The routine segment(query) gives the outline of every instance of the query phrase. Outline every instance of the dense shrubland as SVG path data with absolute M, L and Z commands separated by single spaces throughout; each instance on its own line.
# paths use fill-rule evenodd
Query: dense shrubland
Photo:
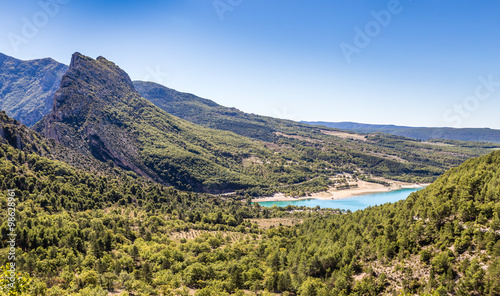
M 299 295 L 303 296 L 404 294 L 435 295 L 500 295 L 500 151 L 475 159 L 466 159 L 486 154 L 499 145 L 450 141 L 421 141 L 380 134 L 362 135 L 322 129 L 298 123 L 247 114 L 186 95 L 173 104 L 158 106 L 163 109 L 178 108 L 186 121 L 162 111 L 140 96 L 124 71 L 100 56 L 96 61 L 76 53 L 55 99 L 55 112 L 36 125 L 36 129 L 57 140 L 48 140 L 0 112 L 0 190 L 14 189 L 16 197 L 16 263 L 20 275 L 30 278 L 28 295 L 198 295 Z M 403 201 L 354 212 L 337 210 L 298 208 L 294 206 L 266 208 L 251 203 L 251 196 L 271 195 L 277 192 L 298 196 L 325 190 L 332 186 L 347 187 L 347 181 L 337 182 L 344 173 L 372 182 L 385 183 L 378 177 L 409 182 L 436 182 Z M 8 252 L 7 235 L 10 231 L 5 209 L 0 212 L 0 264 L 5 265 Z M 2 193 L 0 207 L 7 209 L 8 199 Z M 214 196 L 204 192 L 219 193 L 236 190 L 230 195 Z M 6 282 L 5 271 L 0 283 Z
M 500 202 L 500 152 L 468 161 L 458 168 L 448 172 L 432 185 L 403 201 L 351 213 L 328 210 L 305 210 L 292 207 L 267 209 L 247 202 L 212 197 L 208 195 L 183 192 L 124 174 L 118 177 L 95 176 L 62 163 L 2 145 L 0 151 L 1 190 L 14 188 L 18 197 L 17 216 L 18 268 L 33 279 L 30 287 L 32 295 L 106 295 L 108 290 L 143 295 L 182 295 L 189 289 L 196 289 L 196 295 L 220 295 L 273 292 L 303 295 L 376 295 L 393 291 L 413 293 L 450 293 L 458 295 L 497 295 L 500 291 Z M 303 218 L 303 223 L 293 226 L 276 226 L 266 230 L 251 222 L 249 218 L 288 217 L 293 215 Z M 195 236 L 173 239 L 173 234 L 199 230 Z M 4 212 L 0 232 L 4 238 L 8 233 Z M 2 258 L 6 258 L 6 241 L 2 240 Z M 6 198 L 1 198 L 2 207 L 6 208 Z M 242 233 L 238 237 L 230 233 Z

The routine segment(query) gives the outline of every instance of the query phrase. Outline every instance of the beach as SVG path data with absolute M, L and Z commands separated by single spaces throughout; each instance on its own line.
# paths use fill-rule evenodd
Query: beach
M 333 187 L 328 190 L 323 192 L 313 193 L 308 196 L 296 197 L 290 196 L 286 196 L 282 193 L 277 193 L 270 197 L 261 197 L 252 199 L 252 202 L 281 201 L 288 201 L 308 199 L 320 199 L 324 200 L 341 199 L 363 194 L 384 192 L 407 188 L 422 188 L 430 184 L 421 184 L 401 182 L 400 181 L 384 180 L 390 184 L 390 186 L 385 186 L 381 184 L 368 182 L 360 180 L 357 181 L 348 183 L 352 186 L 352 188 L 339 190 Z

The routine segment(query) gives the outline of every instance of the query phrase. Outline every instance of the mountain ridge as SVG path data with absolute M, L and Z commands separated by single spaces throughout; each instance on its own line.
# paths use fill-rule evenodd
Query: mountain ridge
M 189 183 L 193 189 L 198 190 L 210 185 L 203 185 L 204 180 L 194 177 L 197 173 L 196 167 L 212 170 L 214 175 L 211 182 L 215 184 L 229 182 L 253 182 L 235 168 L 243 152 L 238 152 L 233 145 L 257 148 L 252 142 L 241 137 L 196 126 L 191 123 L 177 118 L 159 109 L 137 93 L 128 75 L 116 65 L 101 56 L 94 60 L 75 52 L 72 58 L 70 66 L 61 82 L 61 88 L 55 93 L 53 111 L 33 127 L 46 136 L 83 153 L 91 154 L 101 161 L 110 161 L 121 167 L 132 171 L 161 183 Z M 222 162 L 217 161 L 219 153 L 227 153 Z M 206 142 L 210 136 L 212 142 Z M 222 143 L 228 145 L 224 149 Z M 184 163 L 191 162 L 191 166 Z
M 141 95 L 166 112 L 197 124 L 212 128 L 231 131 L 237 134 L 264 141 L 272 141 L 276 139 L 276 132 L 281 131 L 272 127 L 277 125 L 283 126 L 284 122 L 292 126 L 305 128 L 311 130 L 311 129 L 302 124 L 293 121 L 246 113 L 235 108 L 223 106 L 211 100 L 199 97 L 190 93 L 180 92 L 162 85 L 152 82 L 138 81 L 134 81 L 134 86 Z
M 66 71 L 68 67 L 50 58 L 39 59 L 26 61 L 20 60 L 14 58 L 0 53 L 0 99 L 1 109 L 6 111 L 10 116 L 29 126 L 33 125 L 52 109 L 53 95 L 58 88 L 62 76 Z
M 460 163 L 467 158 L 484 154 L 497 146 L 472 143 L 457 143 L 443 145 L 432 143 L 426 143 L 389 135 L 373 135 L 367 136 L 316 127 L 292 121 L 244 113 L 234 108 L 228 108 L 191 94 L 181 93 L 157 84 L 133 82 L 125 71 L 101 56 L 94 60 L 79 53 L 75 53 L 55 95 L 52 111 L 34 126 L 35 130 L 80 153 L 151 179 L 181 189 L 217 193 L 236 191 L 238 195 L 268 196 L 278 192 L 296 196 L 327 190 L 333 183 L 331 177 L 341 173 L 372 175 L 400 181 L 426 183 L 433 180 L 447 169 Z
M 500 143 L 500 130 L 488 128 L 462 128 L 440 127 L 416 127 L 392 125 L 367 124 L 352 122 L 335 122 L 313 121 L 301 121 L 304 123 L 317 126 L 322 126 L 361 133 L 374 133 L 379 132 L 416 139 L 421 140 L 442 139 L 447 140 L 470 141 L 476 141 Z
M 381 132 L 420 140 L 441 139 L 467 141 L 484 141 L 500 143 L 500 130 L 485 128 L 416 127 L 392 125 L 365 124 L 353 122 L 337 122 L 307 121 L 297 122 L 282 120 L 270 117 L 246 113 L 234 108 L 225 107 L 211 100 L 202 98 L 190 93 L 181 92 L 153 82 L 133 81 L 133 85 L 140 94 L 154 104 L 167 112 L 192 122 L 212 128 L 232 131 L 238 134 L 266 141 L 271 141 L 275 138 L 277 130 L 269 127 L 273 125 L 279 125 L 281 121 L 307 130 L 305 124 L 322 125 L 333 128 L 363 133 Z M 29 60 L 20 60 L 0 53 L 0 97 L 1 109 L 6 111 L 9 116 L 20 121 L 28 126 L 32 126 L 52 110 L 53 97 L 68 66 L 49 58 Z M 192 107 L 182 109 L 171 105 L 173 102 Z M 168 96 L 171 101 L 159 100 Z M 200 111 L 203 111 L 205 119 L 200 116 Z M 219 119 L 221 114 L 226 116 Z
M 89 156 L 81 153 L 58 143 L 54 139 L 46 138 L 40 134 L 30 129 L 23 124 L 7 115 L 5 111 L 0 111 L 0 143 L 7 144 L 21 151 L 27 155 L 33 153 L 43 157 L 67 163 L 72 166 L 98 175 L 101 174 L 115 175 L 116 174 L 108 164 L 100 162 Z

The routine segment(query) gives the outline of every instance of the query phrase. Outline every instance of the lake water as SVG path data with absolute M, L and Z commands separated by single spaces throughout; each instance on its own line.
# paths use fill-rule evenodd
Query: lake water
M 405 199 L 413 192 L 423 189 L 424 188 L 407 188 L 384 192 L 358 195 L 343 199 L 331 200 L 311 199 L 288 201 L 278 201 L 258 202 L 261 206 L 270 207 L 276 205 L 280 207 L 284 207 L 288 205 L 314 207 L 319 206 L 322 208 L 342 209 L 354 211 L 364 209 L 370 206 L 379 205 L 390 202 L 396 202 Z

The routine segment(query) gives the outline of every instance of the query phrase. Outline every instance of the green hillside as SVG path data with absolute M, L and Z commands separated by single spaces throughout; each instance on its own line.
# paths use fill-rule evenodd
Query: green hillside
M 294 295 L 399 295 L 403 293 L 445 295 L 499 295 L 500 284 L 500 151 L 468 161 L 449 171 L 425 189 L 411 195 L 406 201 L 374 207 L 353 213 L 333 210 L 308 210 L 293 207 L 268 209 L 229 199 L 215 198 L 208 195 L 183 192 L 124 174 L 113 176 L 100 176 L 77 169 L 62 162 L 23 152 L 7 144 L 0 144 L 1 190 L 15 189 L 16 201 L 18 271 L 32 278 L 29 295 L 107 295 L 111 292 L 120 295 L 186 295 L 192 290 L 197 295 Z M 0 231 L 5 238 L 8 231 L 7 211 L 2 211 Z M 7 241 L 2 239 L 0 245 L 3 261 L 7 256 Z M 4 194 L 0 199 L 3 208 L 7 207 L 7 198 Z
M 17 270 L 24 275 L 32 278 L 28 295 L 35 295 L 73 295 L 108 295 L 103 289 L 113 289 L 120 280 L 134 291 L 141 291 L 139 295 L 157 295 L 159 290 L 151 286 L 154 273 L 156 283 L 163 283 L 165 291 L 169 289 L 165 280 L 171 276 L 165 268 L 184 260 L 184 250 L 169 243 L 168 233 L 196 227 L 203 230 L 223 230 L 244 232 L 247 227 L 242 218 L 252 216 L 252 209 L 241 210 L 244 206 L 239 202 L 221 200 L 198 194 L 180 192 L 172 188 L 134 178 L 123 173 L 118 176 L 100 176 L 74 168 L 62 162 L 23 152 L 6 144 L 0 144 L 0 186 L 3 193 L 12 188 L 15 192 L 16 212 L 16 256 Z M 6 211 L 1 211 L 2 220 L 0 232 L 4 238 L 10 231 Z M 7 240 L 1 240 L 0 244 L 1 264 L 6 265 Z M 7 195 L 1 195 L 0 204 L 7 209 Z M 149 244 L 156 240 L 153 249 L 143 248 L 145 242 Z M 164 270 L 159 274 L 155 263 L 160 263 Z M 148 280 L 141 280 L 143 272 Z M 0 278 L 3 285 L 4 279 Z
M 79 157 L 64 157 L 65 153 L 59 153 L 57 158 L 79 167 L 99 167 L 108 169 L 112 165 L 178 188 L 212 192 L 237 191 L 241 195 L 268 195 L 280 191 L 290 195 L 302 195 L 327 189 L 331 184 L 331 176 L 345 172 L 360 175 L 370 175 L 411 182 L 431 182 L 447 169 L 457 165 L 466 159 L 488 153 L 499 145 L 479 143 L 450 142 L 423 143 L 409 139 L 384 135 L 335 134 L 336 130 L 314 127 L 291 121 L 244 113 L 189 94 L 181 93 L 153 83 L 139 82 L 130 83 L 128 76 L 116 66 L 101 66 L 106 60 L 102 58 L 94 63 L 83 63 L 66 76 L 63 84 L 56 97 L 56 111 L 35 127 L 38 131 L 70 148 L 72 155 L 78 151 Z M 56 63 L 49 59 L 23 62 L 9 57 L 11 67 L 3 63 L 2 71 L 19 73 L 6 82 L 4 89 L 7 96 L 22 107 L 22 97 L 16 95 L 17 91 L 29 92 L 38 88 L 24 85 L 26 81 L 39 81 L 40 77 L 55 77 L 52 85 L 58 85 L 62 74 L 54 70 L 60 68 L 66 71 L 67 67 Z M 252 139 L 238 137 L 233 134 L 208 130 L 178 119 L 176 116 L 206 127 L 230 131 Z M 161 112 L 139 97 L 135 89 L 167 113 Z M 34 67 L 41 63 L 54 64 L 55 69 Z M 48 112 L 53 103 L 49 99 L 43 107 Z M 32 113 L 23 122 L 36 120 Z M 39 95 L 28 97 L 40 99 Z
M 446 141 L 435 141 L 427 142 L 396 136 L 382 134 L 364 135 L 322 127 L 315 127 L 297 122 L 245 113 L 233 108 L 224 107 L 210 100 L 204 99 L 188 93 L 183 93 L 152 82 L 135 81 L 134 86 L 141 95 L 163 110 L 181 118 L 207 127 L 231 131 L 238 134 L 260 140 L 281 154 L 284 150 L 275 147 L 294 147 L 292 157 L 285 156 L 306 165 L 314 163 L 316 167 L 321 166 L 333 173 L 343 171 L 365 173 L 392 179 L 414 182 L 431 182 L 447 169 L 458 165 L 467 158 L 483 155 L 492 151 L 492 149 L 500 148 L 500 144 L 474 142 Z M 311 174 L 317 170 L 311 167 Z
M 367 137 L 351 134 L 336 137 L 334 130 L 324 130 L 293 122 L 265 117 L 264 123 L 254 125 L 256 130 L 273 140 L 269 142 L 246 137 L 227 131 L 206 128 L 171 115 L 140 96 L 127 74 L 116 65 L 102 57 L 93 60 L 76 52 L 54 98 L 53 111 L 35 126 L 35 130 L 80 153 L 114 165 L 155 181 L 181 189 L 215 193 L 239 190 L 239 194 L 268 195 L 278 191 L 296 195 L 325 190 L 332 184 L 330 177 L 338 173 L 368 174 L 406 181 L 419 182 L 430 182 L 446 170 L 461 163 L 465 159 L 487 153 L 496 147 L 471 144 L 448 145 L 424 144 L 406 139 L 380 135 Z M 200 106 L 213 105 L 208 101 L 183 97 L 170 106 L 185 106 L 193 102 Z M 231 115 L 221 116 L 219 112 L 195 110 L 197 114 L 209 116 L 208 123 L 228 119 Z M 246 123 L 240 118 L 248 116 L 248 122 L 253 124 L 263 117 L 241 113 L 233 119 L 243 123 L 241 131 L 247 130 Z M 260 129 L 262 125 L 272 129 L 269 133 Z
M 91 155 L 104 162 L 109 161 L 122 168 L 163 183 L 174 185 L 179 188 L 201 191 L 209 191 L 240 188 L 256 185 L 255 176 L 249 176 L 243 171 L 242 159 L 256 154 L 260 156 L 270 154 L 270 150 L 247 139 L 231 133 L 207 129 L 182 120 L 162 111 L 143 98 L 135 91 L 128 75 L 114 64 L 101 57 L 96 60 L 77 54 L 73 56 L 70 67 L 61 82 L 61 87 L 55 94 L 53 111 L 35 126 L 36 130 L 66 146 L 85 154 Z
M 134 81 L 134 86 L 140 94 L 161 109 L 173 115 L 192 122 L 201 125 L 211 128 L 231 131 L 237 134 L 252 138 L 270 142 L 276 139 L 276 132 L 295 132 L 298 128 L 309 133 L 315 130 L 314 128 L 297 122 L 252 114 L 246 113 L 234 108 L 230 108 L 222 106 L 210 100 L 198 97 L 192 94 L 180 92 L 153 82 Z
M 333 215 L 328 218 L 320 217 L 306 221 L 291 235 L 287 233 L 272 239 L 268 247 L 276 252 L 280 259 L 274 270 L 277 274 L 290 273 L 290 277 L 296 281 L 296 288 L 300 291 L 312 285 L 317 294 L 300 294 L 305 295 L 376 295 L 398 290 L 420 295 L 435 289 L 441 295 L 499 295 L 500 288 L 500 151 L 483 157 L 469 160 L 459 167 L 449 171 L 425 189 L 411 195 L 406 200 L 345 215 Z M 278 282 L 274 282 L 273 290 L 280 290 Z

